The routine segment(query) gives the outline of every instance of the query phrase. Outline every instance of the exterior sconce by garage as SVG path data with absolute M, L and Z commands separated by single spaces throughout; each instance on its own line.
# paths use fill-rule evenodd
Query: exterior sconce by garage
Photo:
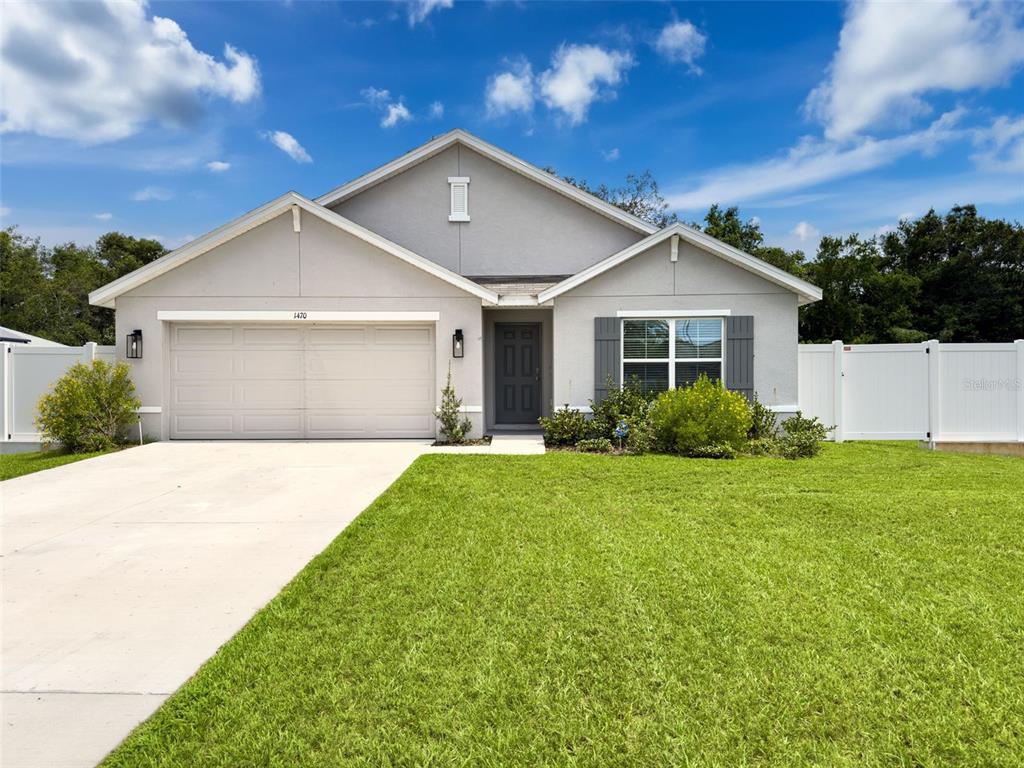
M 126 336 L 126 357 L 129 359 L 141 359 L 143 356 L 143 335 L 141 329 L 136 329 Z
M 456 329 L 453 338 L 453 343 L 452 354 L 453 358 L 463 358 L 464 354 L 464 338 L 462 329 Z

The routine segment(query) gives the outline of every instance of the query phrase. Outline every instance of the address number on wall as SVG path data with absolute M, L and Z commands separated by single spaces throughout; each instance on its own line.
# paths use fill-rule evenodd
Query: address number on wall
M 307 312 L 293 312 L 293 319 L 302 320 L 307 319 Z

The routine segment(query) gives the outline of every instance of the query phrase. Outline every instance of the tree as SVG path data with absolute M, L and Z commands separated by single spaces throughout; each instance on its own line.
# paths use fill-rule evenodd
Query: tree
M 668 204 L 660 193 L 659 187 L 650 170 L 639 173 L 627 173 L 625 184 L 621 187 L 611 188 L 604 184 L 592 188 L 585 180 L 569 176 L 563 177 L 564 181 L 617 207 L 657 227 L 662 228 L 678 221 L 677 215 L 668 211 Z M 559 175 L 553 168 L 549 167 L 544 169 L 553 175 Z
M 0 232 L 0 320 L 6 326 L 31 334 L 36 334 L 36 329 L 44 328 L 46 321 L 45 291 L 47 284 L 40 257 L 41 246 L 38 239 L 29 239 L 12 227 Z
M 692 226 L 719 240 L 797 276 L 802 276 L 803 270 L 804 255 L 802 251 L 787 251 L 780 247 L 764 246 L 764 237 L 758 221 L 751 219 L 744 222 L 741 218 L 737 207 L 733 206 L 723 211 L 718 204 L 713 204 L 704 218 L 704 225 L 694 224 Z

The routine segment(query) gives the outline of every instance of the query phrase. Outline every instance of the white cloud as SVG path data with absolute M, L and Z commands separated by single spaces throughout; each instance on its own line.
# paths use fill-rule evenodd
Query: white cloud
M 453 8 L 454 0 L 411 0 L 408 4 L 408 22 L 411 27 L 426 20 L 429 15 L 438 10 Z
M 302 163 L 312 163 L 312 158 L 303 146 L 290 134 L 284 131 L 279 130 L 271 132 L 263 132 L 263 137 L 270 141 L 297 162 Z
M 601 154 L 603 159 L 607 162 L 612 162 L 618 160 L 620 157 L 620 151 L 617 147 L 606 150 L 602 150 Z
M 167 201 L 173 198 L 173 192 L 164 188 L 156 186 L 147 186 L 134 193 L 132 199 L 137 202 L 162 201 Z
M 805 243 L 809 241 L 815 241 L 820 237 L 821 232 L 808 222 L 800 220 L 792 230 L 791 234 L 797 238 L 801 243 Z
M 980 151 L 971 157 L 978 167 L 985 171 L 1024 173 L 1024 117 L 1012 118 L 1000 115 L 989 129 L 980 131 L 975 136 L 974 141 Z
M 444 117 L 445 108 L 443 103 L 439 101 L 433 101 L 428 109 L 428 118 L 434 120 L 438 120 Z
M 930 154 L 952 140 L 966 137 L 968 130 L 956 127 L 964 114 L 962 110 L 953 110 L 938 119 L 925 129 L 889 139 L 863 139 L 849 145 L 841 145 L 826 140 L 806 138 L 780 157 L 743 165 L 724 166 L 704 174 L 695 189 L 669 194 L 667 198 L 671 207 L 683 210 L 701 210 L 716 202 L 725 205 L 767 198 L 778 193 L 804 189 L 832 180 L 846 177 L 888 165 L 897 159 L 912 153 Z
M 520 61 L 512 64 L 509 70 L 493 76 L 489 79 L 485 93 L 487 113 L 489 117 L 496 117 L 516 112 L 530 113 L 534 103 L 534 88 L 532 68 L 528 62 Z
M 385 107 L 391 100 L 391 95 L 389 90 L 385 89 L 380 89 L 370 86 L 360 92 L 367 104 L 377 107 Z
M 215 161 L 211 161 L 206 164 L 207 169 L 214 173 L 220 173 L 228 171 L 231 167 L 230 162 L 216 160 Z
M 631 53 L 620 51 L 609 51 L 594 45 L 562 45 L 558 48 L 553 57 L 551 68 L 543 72 L 538 79 L 541 96 L 547 106 L 565 113 L 573 125 L 585 122 L 590 105 L 599 98 L 615 98 L 614 87 L 622 82 L 625 72 L 635 63 Z
M 93 218 L 100 221 L 108 221 L 113 218 L 113 214 L 108 212 L 101 212 L 93 215 Z
M 685 20 L 670 23 L 663 28 L 656 39 L 654 46 L 657 51 L 670 62 L 683 63 L 695 74 L 700 74 L 701 70 L 695 61 L 704 53 L 707 37 L 690 22 Z
M 912 118 L 932 111 L 924 97 L 936 91 L 960 92 L 1004 84 L 1024 61 L 1024 16 L 1021 5 L 965 1 L 947 3 L 851 3 L 847 10 L 837 49 L 824 81 L 810 94 L 805 105 L 807 113 L 824 123 L 828 139 L 848 139 L 874 128 L 906 124 Z
M 402 122 L 407 122 L 412 120 L 412 115 L 404 104 L 400 101 L 388 105 L 385 116 L 381 120 L 381 126 L 387 128 L 393 127 Z
M 219 97 L 235 103 L 249 102 L 260 94 L 260 78 L 256 60 L 225 43 L 222 61 L 193 47 L 185 32 L 171 19 L 149 15 L 144 0 L 102 3 L 60 2 L 5 4 L 0 46 L 0 79 L 4 84 L 0 114 L 0 132 L 26 132 L 93 143 L 117 140 L 136 134 L 150 121 L 173 126 L 193 125 L 202 115 L 207 97 Z
M 5 218 L 10 216 L 12 212 L 12 208 L 5 206 L 0 206 L 0 218 Z

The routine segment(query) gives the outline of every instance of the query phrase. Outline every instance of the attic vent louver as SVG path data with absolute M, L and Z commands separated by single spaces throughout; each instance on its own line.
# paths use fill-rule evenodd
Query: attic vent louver
M 468 210 L 468 189 L 470 177 L 449 177 L 448 181 L 450 185 L 451 193 L 450 197 L 451 203 L 449 221 L 456 222 L 469 222 L 470 218 Z

